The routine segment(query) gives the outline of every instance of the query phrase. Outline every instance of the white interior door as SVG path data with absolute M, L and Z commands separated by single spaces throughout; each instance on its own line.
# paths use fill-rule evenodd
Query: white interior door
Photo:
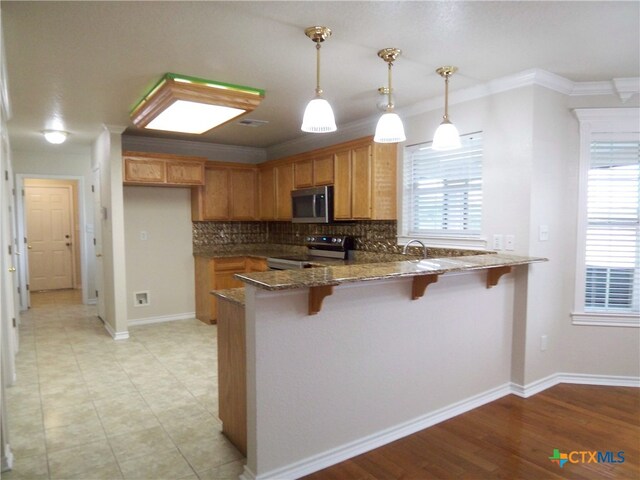
M 63 289 L 73 288 L 72 232 L 72 190 L 70 186 L 27 186 L 25 190 L 25 204 L 27 223 L 29 266 L 29 281 L 31 291 Z
M 100 174 L 100 169 L 96 168 L 93 172 L 93 190 L 94 220 L 94 233 L 95 267 L 95 279 L 97 302 L 97 311 L 99 318 L 105 320 L 105 301 L 103 293 L 103 267 L 102 244 L 102 226 L 103 218 L 101 205 Z

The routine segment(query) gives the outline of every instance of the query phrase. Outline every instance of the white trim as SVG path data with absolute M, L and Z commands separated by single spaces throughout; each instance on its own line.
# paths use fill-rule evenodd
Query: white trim
M 640 328 L 640 317 L 636 314 L 618 314 L 609 312 L 607 313 L 598 313 L 572 312 L 571 315 L 573 325 L 579 325 L 600 326 L 631 327 Z
M 298 478 L 313 473 L 422 430 L 513 393 L 525 399 L 561 383 L 609 386 L 616 386 L 640 388 L 640 377 L 630 376 L 597 375 L 574 373 L 556 373 L 523 386 L 513 383 L 507 383 L 442 408 L 409 421 L 381 431 L 341 446 L 257 476 L 246 464 L 243 473 L 238 477 L 242 480 L 277 480 Z
M 387 444 L 449 419 L 473 409 L 501 398 L 511 393 L 510 383 L 507 383 L 411 420 L 319 454 L 257 476 L 246 467 L 241 477 L 246 480 L 287 479 L 299 478 Z
M 24 189 L 24 182 L 25 178 L 42 179 L 70 180 L 77 182 L 78 222 L 80 257 L 80 271 L 83 304 L 89 304 L 88 279 L 88 253 L 86 243 L 87 239 L 86 224 L 85 179 L 83 176 L 71 175 L 65 175 L 33 174 L 24 173 L 20 174 L 16 174 L 16 209 L 18 233 L 17 238 L 22 239 L 28 236 L 26 230 L 26 223 L 25 198 L 21 193 Z M 20 283 L 21 293 L 20 297 L 21 303 L 21 310 L 27 310 L 30 305 L 26 304 L 26 300 L 28 296 L 26 286 L 28 282 L 28 255 L 22 254 L 20 260 Z M 21 250 L 25 253 L 24 243 L 22 243 L 23 247 Z
M 188 312 L 184 313 L 170 315 L 158 316 L 140 319 L 130 320 L 128 322 L 128 327 L 143 325 L 167 322 L 181 320 L 195 319 L 195 312 Z
M 119 332 L 116 332 L 109 323 L 103 320 L 103 325 L 104 323 L 105 328 L 115 341 L 116 340 L 125 340 L 129 338 L 129 334 L 128 330 L 123 331 Z
M 2 456 L 2 460 L 0 468 L 0 472 L 5 472 L 9 471 L 13 469 L 14 460 L 14 456 L 11 449 L 10 444 L 6 443 L 4 447 L 4 451 Z
M 463 89 L 450 92 L 449 97 L 449 106 L 454 105 L 529 86 L 540 86 L 570 96 L 617 95 L 623 102 L 635 94 L 640 93 L 640 81 L 638 77 L 615 79 L 607 81 L 589 82 L 574 82 L 566 78 L 544 70 L 535 68 L 492 80 L 486 83 Z M 372 134 L 379 116 L 379 112 L 372 116 L 339 126 L 338 133 L 329 136 L 313 135 L 307 135 L 271 146 L 266 149 L 268 159 L 275 159 L 335 143 L 337 138 L 343 139 L 354 138 L 358 135 Z M 400 108 L 396 107 L 395 111 L 403 118 L 409 117 L 440 109 L 444 101 L 443 96 L 438 96 Z
M 123 151 L 130 150 L 135 151 L 169 153 L 176 154 L 186 154 L 206 157 L 211 160 L 242 163 L 257 164 L 266 161 L 266 150 L 262 148 L 228 145 L 188 140 L 171 139 L 141 136 L 137 135 L 123 135 L 122 139 Z
M 549 376 L 530 383 L 524 386 L 512 383 L 510 392 L 523 398 L 527 398 L 561 383 L 590 385 L 631 387 L 640 388 L 640 377 L 634 376 L 626 376 L 604 375 L 573 373 L 556 373 Z

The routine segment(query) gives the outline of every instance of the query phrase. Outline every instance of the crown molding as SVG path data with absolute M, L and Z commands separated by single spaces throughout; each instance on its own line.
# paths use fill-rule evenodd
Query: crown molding
M 122 135 L 123 150 L 189 155 L 205 157 L 210 160 L 257 164 L 267 160 L 266 150 L 262 148 L 237 146 L 188 140 L 162 138 L 156 137 L 149 137 L 134 135 Z

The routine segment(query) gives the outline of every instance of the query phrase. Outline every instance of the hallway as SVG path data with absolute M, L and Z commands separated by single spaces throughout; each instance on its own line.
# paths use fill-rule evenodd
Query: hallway
M 217 417 L 217 375 L 216 328 L 194 320 L 177 321 L 130 328 L 130 339 L 117 342 L 111 339 L 96 314 L 95 307 L 80 304 L 79 290 L 32 293 L 32 309 L 22 314 L 16 385 L 7 389 L 10 442 L 15 459 L 14 470 L 1 475 L 7 480 L 16 479 L 219 479 L 236 478 L 242 471 L 244 458 L 221 434 L 221 424 Z

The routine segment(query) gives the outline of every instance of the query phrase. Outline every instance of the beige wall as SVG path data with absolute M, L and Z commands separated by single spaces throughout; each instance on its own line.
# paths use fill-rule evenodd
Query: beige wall
M 126 274 L 127 278 L 127 314 L 129 322 L 193 318 L 195 307 L 194 262 L 192 251 L 192 235 L 190 189 L 185 188 L 138 187 L 126 186 L 124 192 L 125 240 L 127 256 Z M 150 296 L 150 305 L 134 307 L 134 292 L 148 291 Z M 146 235 L 147 240 L 141 239 Z

